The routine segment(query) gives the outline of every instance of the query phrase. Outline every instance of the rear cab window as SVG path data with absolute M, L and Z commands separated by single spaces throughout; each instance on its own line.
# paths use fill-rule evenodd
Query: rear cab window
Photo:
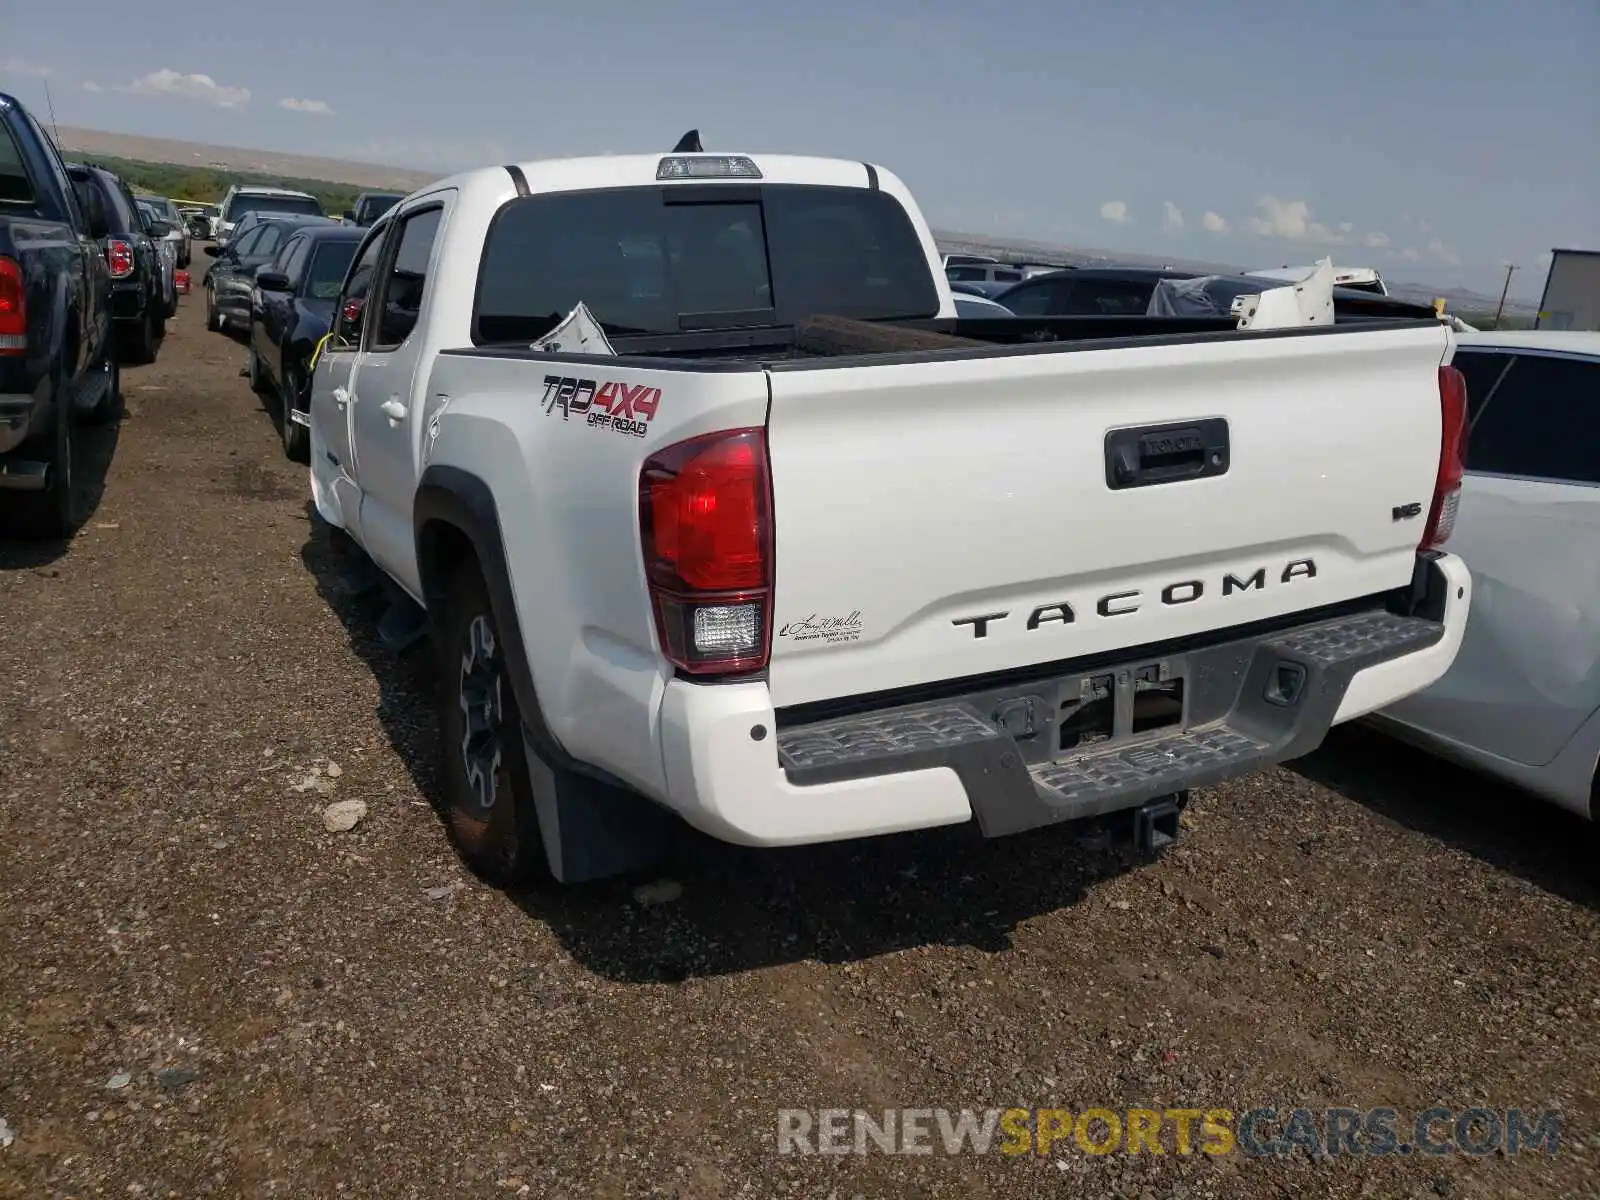
M 338 297 L 342 283 L 354 257 L 358 244 L 351 240 L 323 241 L 315 245 L 312 251 L 308 282 L 304 292 L 314 299 L 332 300 Z
M 771 184 L 641 187 L 537 195 L 511 200 L 494 217 L 485 243 L 474 307 L 473 338 L 477 344 L 532 341 L 546 333 L 582 301 L 611 334 L 670 334 L 692 330 L 790 326 L 812 314 L 886 320 L 931 317 L 938 313 L 939 297 L 923 247 L 904 208 L 886 192 L 844 187 Z
M 324 215 L 320 205 L 313 197 L 278 196 L 241 193 L 235 195 L 229 203 L 227 211 L 222 218 L 231 224 L 236 223 L 249 211 L 320 216 Z

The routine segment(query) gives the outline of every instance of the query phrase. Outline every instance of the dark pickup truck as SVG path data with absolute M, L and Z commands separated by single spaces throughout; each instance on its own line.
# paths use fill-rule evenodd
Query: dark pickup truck
M 0 537 L 71 537 L 83 518 L 73 477 L 73 434 L 78 423 L 114 420 L 121 412 L 120 377 L 110 323 L 109 266 L 56 148 L 26 109 L 10 96 L 0 92 Z

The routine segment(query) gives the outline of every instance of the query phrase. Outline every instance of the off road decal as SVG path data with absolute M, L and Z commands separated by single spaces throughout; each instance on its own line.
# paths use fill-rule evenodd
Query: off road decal
M 645 385 L 632 385 L 617 381 L 598 382 L 592 379 L 546 375 L 544 381 L 546 390 L 543 399 L 546 414 L 560 410 L 565 421 L 576 415 L 583 416 L 589 426 L 613 431 L 627 436 L 644 437 L 660 403 L 661 389 Z

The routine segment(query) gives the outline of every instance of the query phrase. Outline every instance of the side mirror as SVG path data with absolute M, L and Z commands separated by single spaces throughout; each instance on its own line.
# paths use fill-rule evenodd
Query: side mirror
M 210 257 L 215 258 L 219 256 L 221 252 L 220 248 L 215 244 L 208 244 L 203 249 L 205 254 Z
M 355 212 L 352 210 L 346 210 L 343 214 L 343 219 L 354 224 L 357 220 Z
M 167 237 L 173 230 L 173 226 L 168 222 L 160 220 L 154 220 L 149 223 L 149 228 L 148 232 L 151 237 L 159 239 Z
M 285 273 L 272 270 L 269 265 L 258 269 L 255 275 L 255 282 L 258 288 L 264 291 L 278 293 L 288 293 L 291 289 L 291 282 Z

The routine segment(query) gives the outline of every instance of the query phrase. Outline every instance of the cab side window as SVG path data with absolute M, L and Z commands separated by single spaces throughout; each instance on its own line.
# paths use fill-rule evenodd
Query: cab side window
M 428 267 L 442 218 L 441 207 L 411 212 L 401 219 L 398 248 L 386 276 L 378 307 L 379 323 L 373 349 L 394 349 L 404 342 L 417 323 L 427 280 Z
M 1467 470 L 1571 483 L 1600 484 L 1600 362 L 1564 356 L 1518 353 L 1476 416 L 1468 437 Z M 1472 377 L 1468 375 L 1470 412 Z
M 375 226 L 350 270 L 340 296 L 331 347 L 343 350 L 353 350 L 359 346 L 369 296 L 383 248 L 388 239 L 389 226 Z

